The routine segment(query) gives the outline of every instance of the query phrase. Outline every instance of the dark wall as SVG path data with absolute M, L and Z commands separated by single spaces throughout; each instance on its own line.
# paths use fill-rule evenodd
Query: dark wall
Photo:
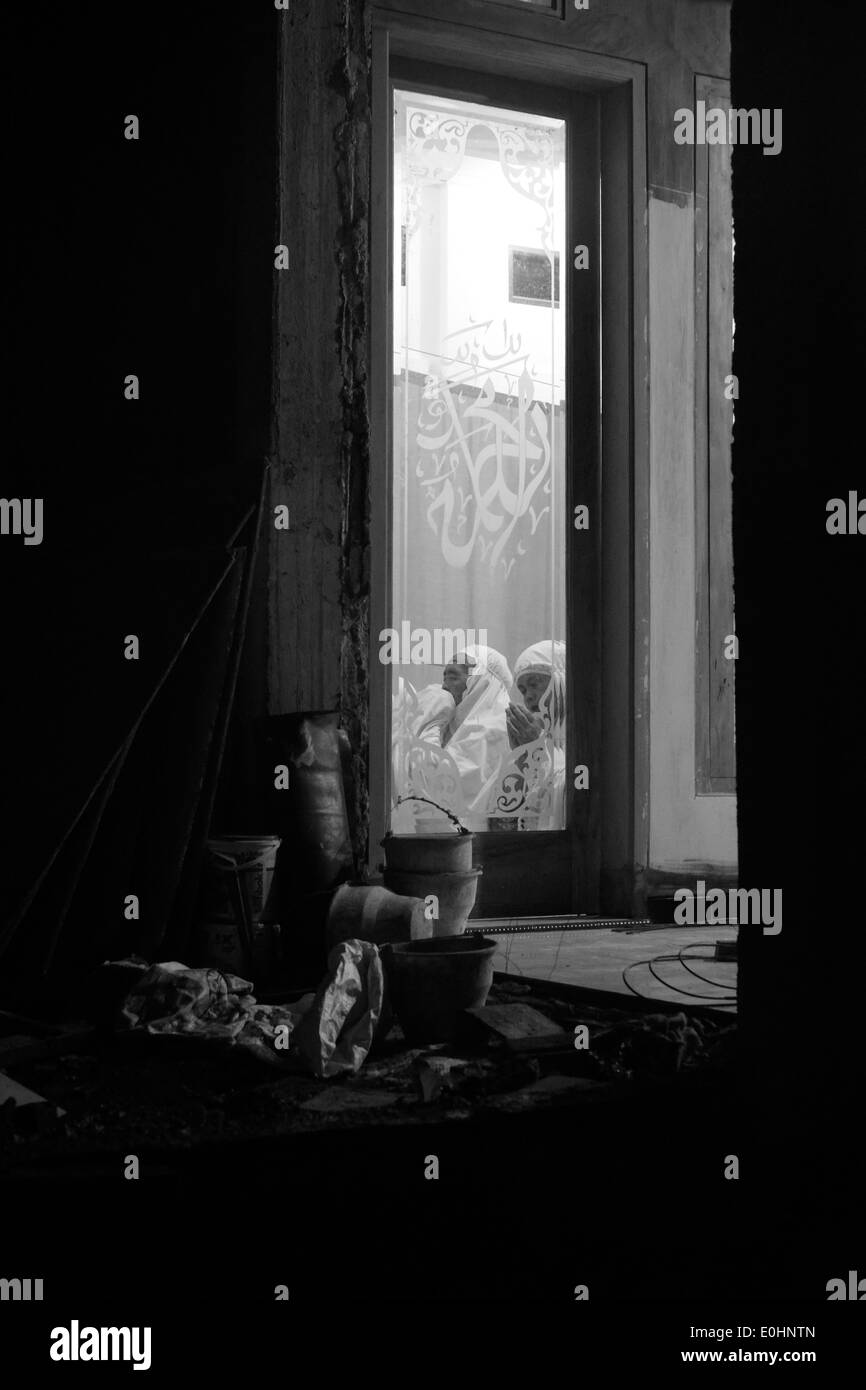
M 14 865 L 37 843 L 51 844 L 124 737 L 161 672 L 183 639 L 225 565 L 225 545 L 258 495 L 271 435 L 273 298 L 276 209 L 277 14 L 271 6 L 156 3 L 145 8 L 96 4 L 58 12 L 23 10 L 15 19 L 7 93 L 7 214 L 15 237 L 8 272 L 2 496 L 44 499 L 44 539 L 39 547 L 2 537 L 5 648 L 11 677 L 2 685 L 1 797 L 14 833 L 6 845 Z M 265 707 L 264 561 L 258 571 L 226 780 L 239 807 L 253 800 L 249 730 Z M 128 632 L 142 635 L 141 662 L 124 662 L 121 643 Z M 183 700 L 203 702 L 208 674 L 186 680 Z M 139 376 L 140 400 L 124 399 L 124 378 Z M 140 120 L 139 140 L 124 139 L 125 116 Z
M 736 716 L 740 881 L 784 888 L 783 930 L 775 939 L 741 931 L 741 1021 L 755 1131 L 756 1178 L 765 1183 L 767 1266 L 780 1229 L 796 1232 L 796 1256 L 811 1280 L 863 1240 L 855 1191 L 861 1165 L 852 1120 L 864 1086 L 862 901 L 864 732 L 862 683 L 864 560 L 863 537 L 827 535 L 827 500 L 864 487 L 861 414 L 864 310 L 857 215 L 864 191 L 856 47 L 846 43 L 846 26 L 814 25 L 806 6 L 734 4 L 732 81 L 734 105 L 784 109 L 784 151 L 773 171 L 735 151 L 733 174 L 737 321 L 734 369 L 741 381 L 733 448 L 735 595 L 740 657 L 737 667 Z M 835 16 L 854 20 L 854 7 L 841 6 Z
M 52 804 L 62 792 L 72 755 L 85 757 L 120 700 L 113 655 L 92 650 L 93 633 L 130 623 L 119 576 L 134 574 L 162 547 L 220 542 L 255 489 L 257 465 L 270 443 L 269 409 L 277 39 L 272 7 L 237 4 L 219 12 L 205 4 L 23 8 L 7 60 L 5 185 L 17 239 L 7 263 L 3 496 L 44 496 L 46 539 L 37 549 L 3 537 L 2 792 L 13 774 Z M 785 107 L 785 153 L 779 160 L 735 158 L 738 376 L 734 517 L 738 633 L 737 740 L 741 881 L 785 889 L 783 934 L 745 942 L 742 961 L 743 1019 L 758 1141 L 749 1145 L 743 1183 L 764 1171 L 754 1242 L 774 1286 L 785 1283 L 791 1256 L 804 1262 L 819 1221 L 822 1257 L 803 1267 L 807 1288 L 858 1265 L 852 1206 L 856 1119 L 862 1106 L 863 699 L 856 665 L 864 647 L 862 538 L 826 536 L 824 503 L 859 485 L 862 497 L 862 235 L 853 211 L 863 202 L 855 5 L 839 8 L 839 22 L 817 22 L 815 6 L 736 2 L 732 75 L 734 104 Z M 301 644 L 285 662 L 308 661 L 321 697 L 341 694 L 340 653 L 350 631 L 338 597 L 347 569 L 363 593 L 363 500 L 339 470 L 357 458 L 362 366 L 354 352 L 362 322 L 364 191 L 349 172 L 363 167 L 365 43 L 356 5 L 298 3 L 294 19 L 320 17 L 297 37 L 290 77 L 291 138 L 300 157 L 282 192 L 308 254 L 294 291 L 306 307 L 294 316 L 283 390 L 301 367 L 309 380 L 328 361 L 326 409 L 292 418 L 286 435 L 308 519 L 321 528 L 293 563 L 296 573 L 329 530 L 338 540 L 321 561 L 314 620 L 297 628 L 299 638 L 338 623 L 336 651 Z M 598 43 L 607 52 L 629 27 L 625 7 L 592 3 Z M 14 803 L 4 837 L 4 873 L 45 824 L 19 818 Z M 181 596 L 143 586 L 155 630 L 167 627 Z M 261 708 L 262 660 L 251 646 L 245 664 L 249 709 Z M 128 370 L 141 373 L 144 399 L 126 405 L 121 382 Z M 124 142 L 121 119 L 130 111 L 142 116 L 142 142 Z M 680 1196 L 688 1179 L 672 1156 Z M 694 25 L 709 7 L 694 1 Z
M 12 185 L 19 243 L 13 282 L 16 334 L 11 365 L 20 464 L 31 490 L 38 484 L 47 499 L 50 546 L 105 542 L 121 531 L 129 544 L 191 540 L 250 495 L 256 464 L 268 447 L 275 144 L 275 14 L 264 7 L 233 5 L 215 17 L 212 5 L 149 5 L 146 24 L 134 10 L 99 5 L 29 26 L 15 54 L 20 79 L 13 123 L 20 135 Z M 141 377 L 141 401 L 124 401 L 122 379 L 130 371 Z M 124 139 L 124 116 L 138 114 L 142 133 L 138 142 Z
M 360 0 L 296 0 L 281 24 L 280 186 L 281 238 L 291 249 L 291 267 L 278 281 L 278 334 L 277 448 L 273 500 L 291 506 L 291 532 L 270 535 L 268 678 L 270 711 L 275 714 L 296 710 L 340 710 L 355 753 L 356 822 L 363 822 L 366 804 L 367 680 L 370 569 L 369 496 L 369 430 L 367 388 L 369 287 L 370 115 L 369 6 Z

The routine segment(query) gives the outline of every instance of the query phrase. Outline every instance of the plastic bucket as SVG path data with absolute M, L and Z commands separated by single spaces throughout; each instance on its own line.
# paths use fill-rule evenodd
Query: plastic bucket
M 372 941 L 379 945 L 389 941 L 401 941 L 428 938 L 433 934 L 433 923 L 425 917 L 425 904 L 420 898 L 396 894 L 379 885 L 361 886 L 343 884 L 338 889 L 330 906 L 327 928 L 329 946 L 348 939 L 358 938 Z
M 281 842 L 277 836 L 227 835 L 207 841 L 203 915 L 207 922 L 236 923 L 245 919 L 249 923 L 268 921 L 277 916 L 273 891 L 273 884 L 278 850 Z

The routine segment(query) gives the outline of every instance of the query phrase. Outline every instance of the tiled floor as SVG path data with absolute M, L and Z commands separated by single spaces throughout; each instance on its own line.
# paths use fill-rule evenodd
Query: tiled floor
M 518 976 L 523 975 L 631 995 L 622 975 L 625 968 L 632 989 L 645 996 L 684 1004 L 719 1005 L 735 995 L 737 964 L 712 960 L 715 940 L 734 941 L 737 934 L 735 927 L 668 927 L 631 931 L 609 929 L 515 934 L 484 933 L 499 941 L 494 969 Z M 691 969 L 706 977 L 706 982 L 697 978 L 676 958 L 681 951 Z M 655 979 L 645 961 L 650 960 L 666 985 Z M 728 1003 L 722 1011 L 733 1015 L 735 1006 Z

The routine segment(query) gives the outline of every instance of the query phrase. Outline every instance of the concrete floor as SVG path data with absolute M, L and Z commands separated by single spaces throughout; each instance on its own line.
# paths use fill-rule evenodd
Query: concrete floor
M 712 959 L 715 940 L 735 941 L 736 927 L 667 927 L 631 931 L 610 929 L 515 933 L 484 932 L 499 942 L 494 969 L 516 976 L 524 975 L 547 981 L 559 980 L 565 983 L 631 995 L 621 973 L 628 966 L 628 979 L 634 990 L 645 996 L 687 1005 L 713 1006 L 714 1002 L 731 998 L 736 989 L 737 965 L 733 962 L 717 962 Z M 676 959 L 655 963 L 655 957 L 674 957 L 682 950 L 691 967 L 713 983 L 699 981 Z M 644 963 L 650 958 L 669 988 L 657 981 Z M 732 1016 L 736 1008 L 730 1003 L 720 1010 Z M 693 990 L 703 999 L 676 991 Z

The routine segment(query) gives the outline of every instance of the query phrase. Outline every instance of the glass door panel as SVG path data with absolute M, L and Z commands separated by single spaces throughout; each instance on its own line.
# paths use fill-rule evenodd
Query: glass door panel
M 474 831 L 495 834 L 565 831 L 568 819 L 566 543 L 568 406 L 566 228 L 567 121 L 558 118 L 399 89 L 394 94 L 391 626 L 380 634 L 380 660 L 390 668 L 392 724 L 390 829 L 398 834 L 450 829 L 449 814 Z

